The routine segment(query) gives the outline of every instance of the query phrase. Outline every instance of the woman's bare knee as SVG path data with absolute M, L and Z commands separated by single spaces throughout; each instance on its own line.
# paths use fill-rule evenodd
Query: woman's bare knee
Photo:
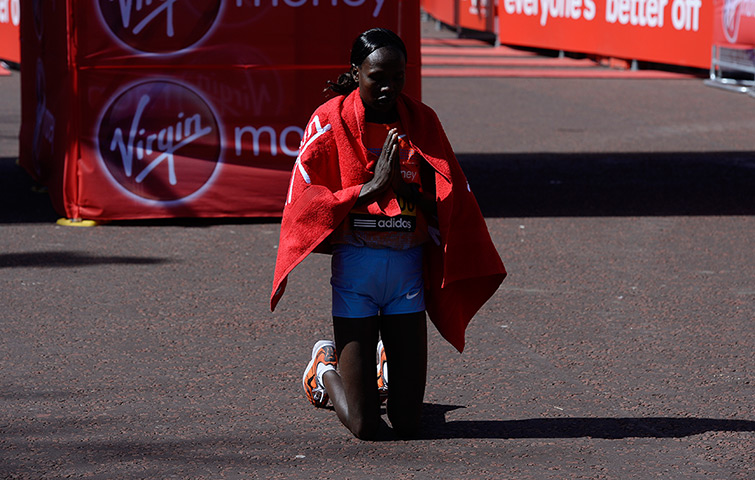
M 360 418 L 352 419 L 352 423 L 350 426 L 350 430 L 355 437 L 364 440 L 373 440 L 377 435 L 379 427 L 379 417 L 375 416 L 374 418 Z

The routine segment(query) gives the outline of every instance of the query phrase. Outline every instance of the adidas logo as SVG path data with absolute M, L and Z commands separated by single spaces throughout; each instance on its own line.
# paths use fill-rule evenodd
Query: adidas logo
M 360 230 L 391 231 L 412 232 L 416 229 L 416 219 L 413 217 L 405 217 L 401 216 L 393 217 L 382 217 L 365 215 L 361 216 L 354 215 L 351 219 L 351 229 Z
M 392 229 L 401 230 L 407 230 L 412 231 L 413 223 L 400 217 L 394 217 L 387 219 L 378 221 L 377 224 L 378 228 Z

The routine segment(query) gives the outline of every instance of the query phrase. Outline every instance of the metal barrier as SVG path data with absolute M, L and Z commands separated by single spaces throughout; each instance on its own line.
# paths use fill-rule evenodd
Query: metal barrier
M 755 49 L 749 48 L 732 48 L 713 44 L 712 49 L 710 73 L 710 78 L 704 82 L 706 85 L 742 93 L 747 93 L 751 96 L 755 97 Z M 731 77 L 736 73 L 753 75 L 753 80 Z

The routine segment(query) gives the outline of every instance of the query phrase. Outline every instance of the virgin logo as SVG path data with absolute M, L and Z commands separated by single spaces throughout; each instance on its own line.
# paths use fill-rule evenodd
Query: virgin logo
M 154 202 L 167 202 L 184 201 L 197 196 L 209 186 L 218 169 L 222 147 L 219 126 L 212 109 L 197 93 L 182 85 L 168 81 L 151 81 L 133 86 L 115 98 L 102 115 L 99 123 L 98 142 L 98 151 L 103 164 L 115 184 L 134 198 Z
M 730 43 L 738 43 L 740 21 L 742 17 L 755 17 L 755 0 L 725 0 L 722 17 L 724 34 Z
M 176 52 L 192 46 L 203 38 L 210 30 L 216 21 L 222 0 L 196 0 L 189 2 L 174 0 L 98 0 L 101 16 L 113 34 L 121 41 L 139 51 L 162 54 Z

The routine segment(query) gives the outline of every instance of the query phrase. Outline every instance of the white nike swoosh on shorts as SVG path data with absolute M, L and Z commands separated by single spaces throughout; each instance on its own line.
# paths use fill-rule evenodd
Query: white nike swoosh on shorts
M 420 292 L 418 291 L 413 294 L 409 293 L 406 294 L 406 299 L 410 300 L 416 297 Z

